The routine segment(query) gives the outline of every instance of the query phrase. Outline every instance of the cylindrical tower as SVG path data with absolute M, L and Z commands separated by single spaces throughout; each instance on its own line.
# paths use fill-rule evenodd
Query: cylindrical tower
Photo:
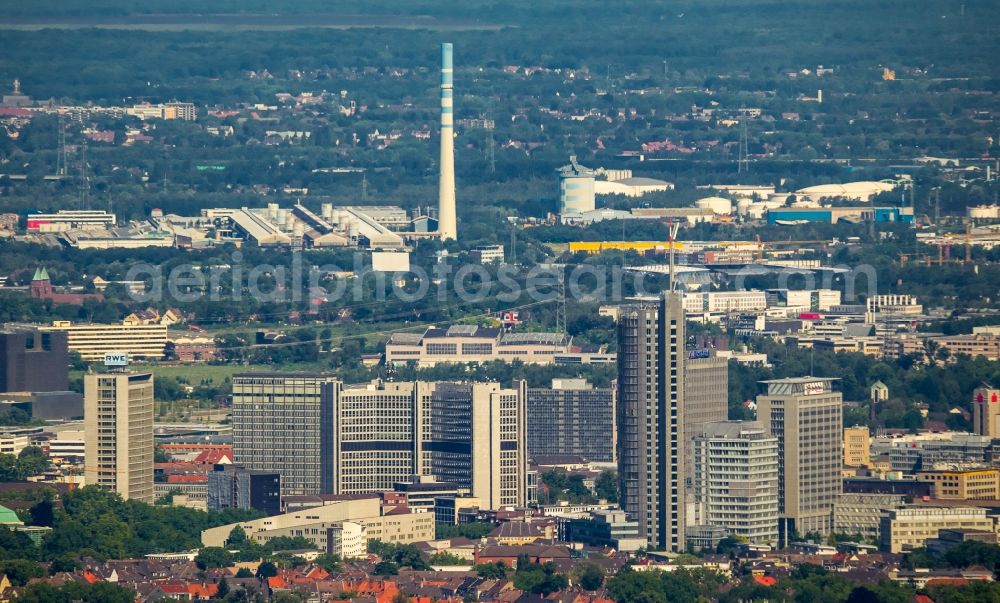
M 560 177 L 560 214 L 589 212 L 595 210 L 595 180 L 594 171 L 578 164 L 576 156 L 571 156 L 569 165 L 564 166 L 558 170 Z
M 439 192 L 439 231 L 441 240 L 457 239 L 456 203 L 454 164 L 453 90 L 453 47 L 451 43 L 442 43 L 441 91 L 441 125 Z

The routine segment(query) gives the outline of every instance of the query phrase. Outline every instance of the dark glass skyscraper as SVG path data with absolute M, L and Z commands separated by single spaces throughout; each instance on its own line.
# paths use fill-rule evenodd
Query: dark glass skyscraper
M 618 454 L 620 501 L 623 510 L 639 524 L 639 531 L 652 549 L 684 551 L 685 506 L 684 485 L 684 407 L 685 317 L 681 293 L 665 293 L 659 302 L 623 307 L 619 315 L 618 330 Z

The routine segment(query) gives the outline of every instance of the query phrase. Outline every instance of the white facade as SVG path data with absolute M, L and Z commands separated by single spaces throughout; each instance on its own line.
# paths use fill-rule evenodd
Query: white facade
M 694 499 L 696 524 L 726 527 L 730 534 L 741 538 L 752 544 L 776 544 L 778 537 L 778 439 L 768 434 L 758 422 L 725 421 L 707 424 L 693 440 L 694 454 Z
M 162 359 L 167 341 L 167 325 L 163 324 L 73 324 L 68 321 L 54 321 L 51 326 L 40 328 L 44 331 L 61 331 L 67 333 L 69 351 L 78 352 L 83 360 L 102 360 L 107 353 L 125 353 L 130 358 Z
M 84 431 L 78 430 L 73 431 L 66 431 L 60 432 L 58 437 L 48 441 L 49 451 L 50 458 L 58 458 L 75 461 L 82 461 L 85 455 L 85 435 Z
M 723 291 L 717 292 L 685 293 L 683 302 L 685 313 L 724 312 L 747 312 L 762 311 L 767 308 L 766 294 L 762 291 Z
M 570 164 L 559 169 L 560 183 L 560 214 L 589 212 L 594 210 L 596 205 L 595 196 L 595 175 L 594 171 L 578 164 L 575 156 L 570 156 Z
M 115 226 L 116 218 L 114 214 L 101 210 L 61 210 L 55 213 L 47 214 L 38 213 L 27 215 L 27 231 L 32 232 L 60 232 L 73 229 L 104 229 Z

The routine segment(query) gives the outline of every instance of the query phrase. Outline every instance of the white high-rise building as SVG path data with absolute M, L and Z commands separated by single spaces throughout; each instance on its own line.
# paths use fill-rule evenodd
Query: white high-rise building
M 116 492 L 124 499 L 136 500 L 150 504 L 154 502 L 154 479 L 153 396 L 154 378 L 151 373 L 121 373 L 85 374 L 84 380 L 85 477 L 87 485 L 97 485 Z
M 705 424 L 693 440 L 695 524 L 725 527 L 730 534 L 754 544 L 774 544 L 778 538 L 778 441 L 757 422 L 724 421 Z

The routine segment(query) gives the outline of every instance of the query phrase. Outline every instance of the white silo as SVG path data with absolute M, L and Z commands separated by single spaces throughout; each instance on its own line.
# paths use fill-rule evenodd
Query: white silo
M 732 202 L 728 199 L 720 197 L 708 197 L 697 200 L 695 204 L 697 208 L 710 209 L 715 215 L 730 215 L 733 209 Z
M 333 203 L 322 203 L 321 208 L 321 217 L 325 220 L 329 221 L 333 215 Z
M 593 170 L 577 164 L 577 156 L 570 156 L 570 164 L 559 168 L 560 186 L 560 214 L 581 213 L 595 210 L 595 174 Z

